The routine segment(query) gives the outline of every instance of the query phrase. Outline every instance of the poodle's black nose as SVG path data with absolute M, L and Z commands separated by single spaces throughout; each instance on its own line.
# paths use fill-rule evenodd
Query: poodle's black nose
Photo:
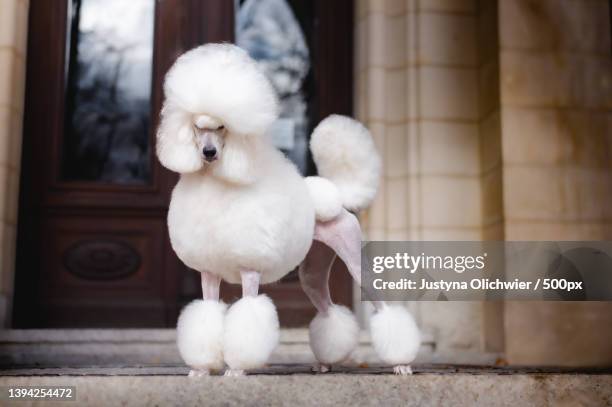
M 216 157 L 217 151 L 215 147 L 213 146 L 205 146 L 203 149 L 203 154 L 205 158 L 207 161 L 211 161 Z

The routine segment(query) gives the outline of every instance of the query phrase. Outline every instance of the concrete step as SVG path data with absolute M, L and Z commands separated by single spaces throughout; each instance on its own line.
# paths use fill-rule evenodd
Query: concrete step
M 141 406 L 241 405 L 294 406 L 473 406 L 602 406 L 612 405 L 612 372 L 599 370 L 576 370 L 434 365 L 416 365 L 412 376 L 394 376 L 389 368 L 372 367 L 356 368 L 337 368 L 326 374 L 313 374 L 308 365 L 274 365 L 269 368 L 244 377 L 211 376 L 200 378 L 187 378 L 187 368 L 174 366 L 148 367 L 13 369 L 0 371 L 0 388 L 4 389 L 8 386 L 75 386 L 77 403 L 65 402 L 68 406 L 114 406 L 118 405 Z M 50 405 L 45 401 L 39 401 L 34 405 Z M 30 405 L 24 401 L 14 405 Z
M 0 330 L 0 366 L 42 366 L 143 365 L 178 365 L 182 363 L 176 347 L 176 331 L 172 329 L 34 329 L 30 330 Z M 270 363 L 311 363 L 315 360 L 308 342 L 308 331 L 304 329 L 282 329 L 280 344 L 272 356 Z M 499 355 L 471 352 L 455 352 L 449 355 L 436 351 L 432 336 L 425 334 L 417 362 L 424 363 L 443 362 L 481 364 L 492 364 Z M 362 331 L 359 346 L 353 355 L 354 364 L 379 362 L 372 348 L 368 332 Z

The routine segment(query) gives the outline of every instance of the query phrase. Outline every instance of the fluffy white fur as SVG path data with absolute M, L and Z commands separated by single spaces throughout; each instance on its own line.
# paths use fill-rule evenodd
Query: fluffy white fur
M 202 114 L 202 115 L 195 116 L 193 119 L 194 125 L 200 129 L 210 128 L 213 129 L 220 127 L 218 126 L 222 126 L 222 122 L 219 120 L 214 118 L 207 115 Z
M 324 178 L 316 176 L 313 176 L 304 178 L 312 199 L 317 220 L 324 222 L 328 221 L 337 217 L 342 209 L 342 203 L 340 199 L 338 188 L 328 180 Z
M 237 185 L 247 185 L 256 182 L 259 177 L 266 175 L 264 170 L 260 168 L 262 161 L 269 159 L 278 162 L 271 162 L 272 169 L 275 163 L 280 170 L 284 157 L 272 154 L 273 150 L 269 148 L 269 144 L 257 138 L 238 134 L 234 134 L 226 138 L 223 150 L 223 159 L 211 166 L 211 173 L 221 179 Z M 297 171 L 294 169 L 289 169 L 289 171 Z
M 260 295 L 256 297 L 244 297 L 232 305 L 226 314 L 224 338 L 224 352 L 225 360 L 230 368 L 239 370 L 259 368 L 264 365 L 279 342 L 279 323 L 276 309 L 270 298 L 265 295 Z
M 373 345 L 378 355 L 383 362 L 393 365 L 405 365 L 411 363 L 416 357 L 421 341 L 419 330 L 412 316 L 405 307 L 398 305 L 388 305 L 379 310 L 371 317 L 370 324 L 370 328 Z
M 188 173 L 200 170 L 204 166 L 201 152 L 197 149 L 191 125 L 192 118 L 190 113 L 181 109 L 174 104 L 165 102 L 161 112 L 161 119 L 157 134 L 157 142 L 156 147 L 157 155 L 162 165 L 171 170 L 180 173 Z
M 207 300 L 195 300 L 189 304 L 182 310 L 177 323 L 177 343 L 179 352 L 185 363 L 193 368 L 202 370 L 211 369 L 215 370 L 222 369 L 224 365 L 223 352 L 224 318 L 227 306 L 222 302 Z
M 314 319 L 310 322 L 309 332 L 310 346 L 316 358 L 320 363 L 327 364 L 335 364 L 343 361 L 349 357 L 358 344 L 359 326 L 354 315 L 347 307 L 338 305 L 332 305 L 328 310 L 327 314 L 318 313 Z
M 256 159 L 258 165 L 250 174 L 258 180 L 247 186 L 231 184 L 213 174 L 183 174 L 173 192 L 168 215 L 168 226 L 172 246 L 180 259 L 188 266 L 196 270 L 207 270 L 232 283 L 240 283 L 240 271 L 253 270 L 261 273 L 261 283 L 268 283 L 277 281 L 297 266 L 304 258 L 312 242 L 315 218 L 313 204 L 303 179 L 292 164 L 271 146 L 262 145 Z M 221 160 L 212 164 L 213 169 L 226 159 L 224 149 Z
M 374 198 L 378 187 L 381 170 L 381 161 L 369 131 L 360 123 L 348 117 L 337 115 L 331 115 L 320 123 L 315 129 L 311 137 L 310 148 L 319 173 L 322 177 L 327 178 L 338 187 L 344 208 L 354 211 L 362 210 L 367 207 Z
M 204 115 L 226 126 L 235 136 L 262 138 L 268 128 L 276 118 L 278 113 L 277 99 L 274 90 L 259 67 L 244 50 L 229 44 L 208 44 L 191 50 L 180 56 L 165 77 L 164 88 L 165 98 L 160 125 L 157 134 L 157 155 L 164 166 L 176 172 L 187 173 L 198 171 L 204 166 L 203 158 L 196 147 L 192 125 L 201 123 L 200 117 Z M 223 166 L 217 172 L 228 171 L 228 179 L 242 181 L 244 176 L 248 176 L 250 167 L 248 154 L 244 153 L 243 141 L 235 147 L 229 146 L 228 150 L 234 158 L 226 160 Z M 232 168 L 231 164 L 236 164 L 239 168 Z
M 256 62 L 242 49 L 230 44 L 208 44 L 193 49 L 180 56 L 165 77 L 164 90 L 167 104 L 176 106 L 182 110 L 196 114 L 204 114 L 219 119 L 233 133 L 255 136 L 263 135 L 267 129 L 277 117 L 278 107 L 275 91 Z

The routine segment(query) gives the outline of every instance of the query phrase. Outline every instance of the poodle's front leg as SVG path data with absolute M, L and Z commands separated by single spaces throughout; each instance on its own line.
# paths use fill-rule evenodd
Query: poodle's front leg
M 219 290 L 221 279 L 216 275 L 203 270 L 201 276 L 203 300 L 194 300 L 181 311 L 177 326 L 177 343 L 179 351 L 185 363 L 192 367 L 188 377 L 199 377 L 209 375 L 210 370 L 218 370 L 223 368 L 222 342 L 224 329 L 224 322 L 226 307 L 219 299 Z
M 220 295 L 220 290 L 221 278 L 216 275 L 206 271 L 202 271 L 201 274 L 201 283 L 203 298 L 204 300 L 219 301 Z
M 243 297 L 229 308 L 225 321 L 224 344 L 224 356 L 229 368 L 225 373 L 226 376 L 242 376 L 245 370 L 259 368 L 264 366 L 279 341 L 279 324 L 276 310 L 270 298 L 265 295 L 258 295 L 261 273 L 251 270 L 241 271 L 241 277 Z
M 253 271 L 241 271 L 242 293 L 242 297 L 257 297 L 258 293 L 260 281 L 260 273 Z

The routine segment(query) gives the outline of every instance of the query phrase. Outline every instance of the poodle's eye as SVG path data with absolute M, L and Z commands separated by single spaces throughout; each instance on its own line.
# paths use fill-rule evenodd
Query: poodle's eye
M 224 125 L 220 125 L 217 129 L 218 130 L 223 130 L 225 128 Z

